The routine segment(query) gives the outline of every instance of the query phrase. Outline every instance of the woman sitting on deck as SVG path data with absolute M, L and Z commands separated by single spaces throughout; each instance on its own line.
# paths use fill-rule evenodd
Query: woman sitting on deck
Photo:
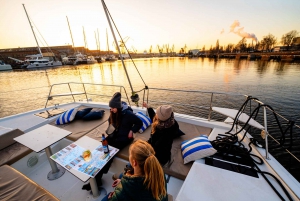
M 154 149 L 156 154 L 155 155 L 160 163 L 162 164 L 160 165 L 169 165 L 172 163 L 171 156 L 171 151 L 174 137 L 179 131 L 179 126 L 177 122 L 174 118 L 173 108 L 169 105 L 165 105 L 159 106 L 156 110 L 156 115 L 155 113 L 153 109 L 154 108 L 149 107 L 147 103 L 143 102 L 143 106 L 147 108 L 148 113 L 150 117 L 153 121 L 151 130 L 151 134 L 149 139 L 148 142 Z
M 124 102 L 121 102 L 121 94 L 117 91 L 113 96 L 111 100 L 109 102 L 110 111 L 109 124 L 113 126 L 116 130 L 110 135 L 107 138 L 109 145 L 110 145 L 119 149 L 123 148 L 132 142 L 133 138 L 133 133 L 137 132 L 143 125 L 143 122 L 134 114 L 132 109 Z
M 155 156 L 155 152 L 153 148 L 145 141 L 137 140 L 130 146 L 129 151 L 129 162 L 133 168 L 133 172 L 129 171 L 124 173 L 122 179 L 115 180 L 112 186 L 116 187 L 114 191 L 110 193 L 101 200 L 104 201 L 125 200 L 162 201 L 167 201 L 167 193 L 165 179 L 163 170 L 159 162 Z
M 121 102 L 121 93 L 116 92 L 113 96 L 109 103 L 110 111 L 109 124 L 113 125 L 115 129 L 113 133 L 107 137 L 108 144 L 116 148 L 121 149 L 130 144 L 133 140 L 133 133 L 137 132 L 143 125 L 143 122 L 134 114 L 132 110 L 125 102 Z M 107 173 L 113 161 L 112 158 L 100 171 L 96 176 L 97 185 L 100 186 L 102 185 L 101 179 L 103 175 L 103 173 Z M 91 190 L 90 183 L 83 185 L 82 190 Z

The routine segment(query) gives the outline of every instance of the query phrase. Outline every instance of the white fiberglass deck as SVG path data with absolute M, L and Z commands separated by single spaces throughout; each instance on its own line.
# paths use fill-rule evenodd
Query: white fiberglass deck
M 51 168 L 44 152 L 38 153 L 31 153 L 11 166 L 15 168 L 20 171 L 28 177 L 50 192 L 59 199 L 63 201 L 73 201 L 92 200 L 101 201 L 107 192 L 113 191 L 112 184 L 113 183 L 112 176 L 115 173 L 120 173 L 128 162 L 119 158 L 115 158 L 109 171 L 107 174 L 103 174 L 102 181 L 102 186 L 106 191 L 101 190 L 100 196 L 94 199 L 90 191 L 82 190 L 82 187 L 85 183 L 71 173 L 67 171 L 60 178 L 51 181 L 47 179 L 47 175 Z M 167 184 L 168 192 L 175 199 L 184 181 L 171 177 L 169 183 Z M 55 153 L 72 142 L 66 139 L 63 139 L 52 147 Z M 27 167 L 27 161 L 28 159 L 35 156 L 38 157 L 39 163 L 33 167 Z
M 278 196 L 274 192 L 269 185 L 266 185 L 266 183 L 262 177 L 258 178 L 253 177 L 226 170 L 195 162 L 192 167 L 175 201 L 194 201 L 203 199 L 207 201 L 222 200 L 236 200 L 253 201 L 251 200 L 260 201 L 271 200 L 273 201 L 280 200 Z
M 229 117 L 233 119 L 234 119 L 238 112 L 238 110 L 225 108 L 216 107 L 212 107 L 212 110 L 219 113 Z M 259 129 L 264 129 L 264 127 L 256 121 L 251 118 L 248 123 L 250 125 Z M 244 123 L 246 123 L 248 121 L 249 117 L 247 114 L 243 113 L 239 116 L 239 118 L 238 120 Z

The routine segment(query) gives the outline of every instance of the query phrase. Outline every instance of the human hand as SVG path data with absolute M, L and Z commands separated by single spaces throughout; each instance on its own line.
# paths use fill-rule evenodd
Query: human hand
M 116 187 L 121 181 L 121 179 L 117 179 L 113 182 L 112 187 Z
M 131 129 L 128 134 L 128 138 L 130 139 L 133 138 L 133 131 Z
M 110 198 L 113 196 L 114 192 L 110 192 L 109 196 L 107 197 Z
M 143 107 L 148 108 L 148 104 L 145 102 L 143 102 Z

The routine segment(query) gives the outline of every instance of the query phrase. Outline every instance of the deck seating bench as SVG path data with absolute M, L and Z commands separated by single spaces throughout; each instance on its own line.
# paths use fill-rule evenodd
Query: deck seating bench
M 45 201 L 58 201 L 59 199 L 30 179 L 12 167 L 8 165 L 4 165 L 0 167 L 0 200 L 15 200 L 30 201 L 34 200 Z
M 174 139 L 171 152 L 174 162 L 169 166 L 171 167 L 164 168 L 165 173 L 171 176 L 184 180 L 186 177 L 193 163 L 183 164 L 183 160 L 181 152 L 181 141 L 188 140 L 199 136 L 202 134 L 209 135 L 212 129 L 210 128 L 199 126 L 194 125 L 183 122 L 178 122 L 180 129 L 186 134 L 175 139 Z M 105 114 L 101 119 L 97 120 L 87 121 L 79 120 L 75 120 L 70 123 L 62 125 L 55 125 L 55 121 L 49 123 L 57 127 L 73 132 L 70 136 L 66 137 L 72 141 L 75 141 L 81 137 L 85 135 L 99 141 L 101 140 L 101 134 L 104 133 L 108 126 L 109 110 L 104 108 Z M 150 136 L 151 131 L 151 127 L 148 127 L 142 134 L 138 133 L 134 133 L 134 137 L 137 141 L 137 139 L 148 140 Z M 127 161 L 129 160 L 129 145 L 124 148 L 118 152 L 116 156 Z M 82 106 L 83 109 L 86 106 Z M 100 107 L 96 109 L 101 109 Z
M 76 141 L 77 140 L 88 133 L 89 132 L 93 130 L 100 125 L 101 125 L 107 121 L 109 117 L 110 112 L 109 109 L 95 108 L 92 109 L 100 109 L 105 111 L 105 112 L 102 118 L 97 120 L 86 121 L 79 119 L 74 120 L 71 122 L 66 124 L 58 125 L 55 124 L 56 120 L 56 119 L 53 121 L 49 123 L 49 124 L 68 131 L 72 132 L 72 134 L 66 137 L 68 139 L 72 141 Z M 78 109 L 80 110 L 88 107 L 85 106 L 82 106 Z
M 183 180 L 185 179 L 193 163 L 193 162 L 187 163 L 189 164 L 184 164 L 181 152 L 181 141 L 188 140 L 203 134 L 209 135 L 212 129 L 207 127 L 197 126 L 182 122 L 178 122 L 180 129 L 186 134 L 173 140 L 171 153 L 174 160 L 170 167 L 164 168 L 164 172 L 169 175 Z M 86 135 L 96 140 L 100 140 L 102 138 L 96 137 L 96 133 L 104 133 L 108 125 L 107 121 L 88 133 Z M 134 133 L 135 140 L 139 139 L 144 140 L 148 140 L 150 136 L 151 131 L 151 127 L 148 127 L 142 134 L 138 133 Z M 128 145 L 117 153 L 116 156 L 122 159 L 129 161 L 129 145 Z
M 15 141 L 13 138 L 17 137 L 23 134 L 24 134 L 24 132 L 18 129 L 14 129 L 1 135 L 0 136 L 0 166 L 4 165 L 5 164 L 10 165 L 14 163 L 25 156 L 32 152 L 32 150 L 25 146 Z

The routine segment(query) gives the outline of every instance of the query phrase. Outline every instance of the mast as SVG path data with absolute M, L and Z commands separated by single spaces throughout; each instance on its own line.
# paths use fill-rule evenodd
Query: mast
M 132 93 L 131 99 L 135 101 L 132 101 L 137 103 L 137 102 L 139 98 L 138 97 L 138 93 L 137 95 L 134 91 L 130 80 L 128 74 L 123 58 L 121 54 L 121 52 L 117 41 L 112 27 L 111 22 L 108 15 L 107 8 L 104 2 L 104 0 L 101 0 L 102 6 L 103 4 L 104 11 L 106 15 L 111 31 L 116 45 L 118 50 L 119 56 L 120 58 L 124 69 L 130 86 Z M 107 43 L 108 45 L 108 42 Z
M 99 56 L 101 51 L 100 50 L 100 46 L 99 33 L 98 29 L 97 27 L 98 40 L 99 54 Z
M 67 20 L 70 33 L 70 34 L 72 40 L 72 44 L 75 51 L 76 53 L 76 51 L 73 38 L 70 26 L 69 21 L 67 16 L 66 15 Z
M 37 44 L 38 50 L 41 56 L 43 57 L 41 50 L 39 46 L 38 41 L 36 37 L 35 33 L 33 29 L 33 27 L 30 20 L 28 15 L 24 4 L 22 4 L 25 11 L 27 17 L 32 31 L 36 42 Z
M 108 37 L 107 28 L 106 30 L 106 34 L 107 44 L 107 49 L 109 55 L 109 48 Z
M 86 53 L 87 47 L 87 43 L 85 34 L 84 27 L 83 28 L 83 33 L 84 37 L 85 51 Z
M 97 50 L 99 49 L 98 44 L 97 36 L 96 35 L 96 31 L 94 31 L 95 37 L 96 42 Z

